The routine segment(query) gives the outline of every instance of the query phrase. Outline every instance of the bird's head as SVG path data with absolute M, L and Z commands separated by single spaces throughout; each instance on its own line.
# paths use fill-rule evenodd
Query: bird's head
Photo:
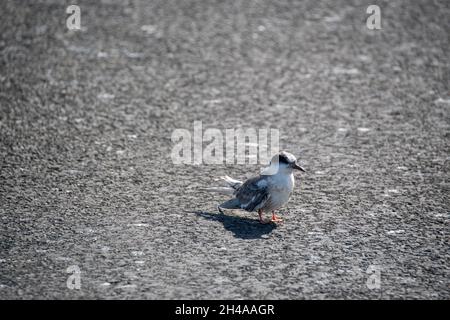
M 292 154 L 288 152 L 283 151 L 273 156 L 270 162 L 269 166 L 266 171 L 266 174 L 275 174 L 279 172 L 282 173 L 291 173 L 295 170 L 299 170 L 305 172 L 305 169 L 298 164 L 296 157 Z

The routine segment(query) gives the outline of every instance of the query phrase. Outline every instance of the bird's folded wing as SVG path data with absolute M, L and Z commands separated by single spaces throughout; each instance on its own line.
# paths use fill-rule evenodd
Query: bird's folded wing
M 237 190 L 236 198 L 240 200 L 241 208 L 247 211 L 252 211 L 257 210 L 264 206 L 264 205 L 270 196 L 269 191 L 268 193 L 267 183 L 261 183 L 263 178 L 260 176 L 248 180 Z

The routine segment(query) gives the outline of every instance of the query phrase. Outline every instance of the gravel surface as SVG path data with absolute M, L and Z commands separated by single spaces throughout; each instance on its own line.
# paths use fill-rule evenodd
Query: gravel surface
M 73 2 L 56 0 L 4 1 L 0 10 L 0 299 L 71 299 L 90 298 L 113 299 L 205 299 L 209 298 L 246 299 L 419 299 L 450 299 L 450 207 L 450 1 L 173 1 L 76 1 L 81 7 L 81 31 L 69 31 L 66 26 L 66 7 Z M 259 225 L 256 213 L 236 212 L 218 213 L 215 207 L 227 197 L 205 193 L 200 187 L 214 185 L 214 177 L 226 174 L 241 180 L 257 173 L 261 165 L 173 165 L 170 157 L 172 132 L 179 127 L 192 131 L 194 121 L 202 121 L 205 128 L 279 128 L 282 148 L 299 156 L 308 174 L 298 174 L 296 188 L 289 203 L 279 213 L 286 222 L 276 225 Z M 381 7 L 382 30 L 368 30 L 366 8 L 373 3 Z M 81 290 L 67 288 L 68 267 L 76 265 L 81 269 Z M 367 286 L 371 270 L 380 270 L 379 287 Z

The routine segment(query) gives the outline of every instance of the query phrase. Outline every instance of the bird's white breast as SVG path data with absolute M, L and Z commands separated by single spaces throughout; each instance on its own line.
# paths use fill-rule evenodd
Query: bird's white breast
M 287 192 L 289 193 L 293 191 L 294 185 L 294 177 L 292 173 L 290 174 L 277 174 L 272 176 L 271 187 L 272 189 L 277 190 L 281 192 Z
M 294 187 L 294 178 L 293 174 L 276 174 L 271 177 L 270 186 L 270 207 L 265 209 L 271 210 L 275 210 L 279 208 L 285 204 L 289 199 Z

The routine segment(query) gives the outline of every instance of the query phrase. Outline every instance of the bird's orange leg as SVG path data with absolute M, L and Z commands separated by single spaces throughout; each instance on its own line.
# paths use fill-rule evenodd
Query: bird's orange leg
M 281 222 L 284 220 L 276 215 L 275 214 L 273 210 L 272 213 L 272 217 L 271 221 L 274 222 Z

